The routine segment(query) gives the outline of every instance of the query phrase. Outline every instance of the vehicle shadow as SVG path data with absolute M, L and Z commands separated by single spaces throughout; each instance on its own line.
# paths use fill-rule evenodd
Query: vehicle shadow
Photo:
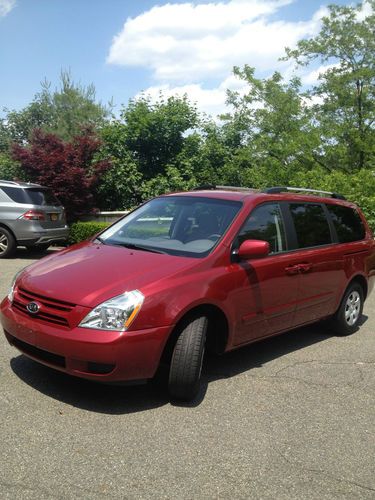
M 12 259 L 29 260 L 37 260 L 41 258 L 46 256 L 51 255 L 63 249 L 65 247 L 56 247 L 51 246 L 47 250 L 43 251 L 39 251 L 36 249 L 30 250 L 24 247 L 17 247 L 15 254 L 12 257 Z
M 268 362 L 317 343 L 326 341 L 333 335 L 324 323 L 319 323 L 314 325 L 298 329 L 279 336 L 264 340 L 220 356 L 207 356 L 202 376 L 202 387 L 198 396 L 193 402 L 183 403 L 176 401 L 170 401 L 166 387 L 167 377 L 164 371 L 147 384 L 130 386 L 108 385 L 76 378 L 54 370 L 37 363 L 22 355 L 13 358 L 10 363 L 13 372 L 23 381 L 34 389 L 47 396 L 72 406 L 94 412 L 108 414 L 125 414 L 134 413 L 163 406 L 169 403 L 174 405 L 193 408 L 199 406 L 204 398 L 209 384 L 214 381 L 235 376 L 257 367 L 260 367 Z M 363 316 L 362 324 L 367 320 L 367 316 Z

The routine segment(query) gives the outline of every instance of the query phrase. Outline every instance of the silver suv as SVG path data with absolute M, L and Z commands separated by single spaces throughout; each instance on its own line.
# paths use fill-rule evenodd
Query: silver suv
M 49 188 L 36 184 L 0 180 L 0 258 L 6 258 L 13 254 L 17 246 L 25 246 L 31 249 L 46 250 L 50 244 L 66 240 L 68 235 L 68 228 L 66 221 L 64 208 Z

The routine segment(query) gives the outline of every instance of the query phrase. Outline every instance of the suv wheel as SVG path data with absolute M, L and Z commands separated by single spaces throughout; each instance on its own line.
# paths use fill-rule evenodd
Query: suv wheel
M 5 227 L 0 227 L 0 258 L 6 258 L 11 256 L 14 252 L 16 248 L 16 242 L 14 237 L 11 232 L 4 228 Z
M 336 334 L 343 336 L 349 335 L 355 332 L 358 328 L 358 323 L 362 315 L 364 299 L 363 289 L 359 283 L 353 283 L 348 288 L 343 298 L 339 308 L 332 320 L 332 327 Z
M 188 401 L 193 399 L 198 393 L 200 386 L 200 380 L 204 354 L 207 328 L 208 322 L 207 317 L 201 316 L 190 321 L 181 332 L 176 343 L 173 353 L 170 367 L 169 378 L 169 392 L 172 397 L 181 400 Z

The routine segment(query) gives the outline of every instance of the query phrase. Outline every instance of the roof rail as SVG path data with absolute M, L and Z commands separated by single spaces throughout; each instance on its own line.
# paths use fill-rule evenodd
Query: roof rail
M 0 179 L 0 183 L 4 183 L 14 185 L 18 185 L 19 183 L 15 181 L 4 180 Z
M 264 193 L 271 194 L 276 194 L 284 192 L 301 192 L 314 193 L 319 195 L 322 196 L 326 195 L 333 198 L 345 200 L 346 198 L 342 195 L 338 193 L 320 190 L 306 188 L 288 187 L 271 187 L 263 190 Z
M 207 184 L 199 186 L 193 188 L 194 191 L 199 190 L 215 190 L 215 189 L 219 190 L 247 192 L 251 192 L 255 191 L 255 189 L 247 187 L 232 186 L 218 185 Z

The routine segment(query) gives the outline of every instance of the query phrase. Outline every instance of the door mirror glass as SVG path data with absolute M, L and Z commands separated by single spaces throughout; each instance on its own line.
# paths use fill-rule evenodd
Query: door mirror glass
M 238 252 L 238 257 L 242 260 L 247 260 L 253 258 L 257 258 L 266 257 L 270 252 L 270 246 L 267 241 L 259 240 L 245 240 L 240 246 Z

